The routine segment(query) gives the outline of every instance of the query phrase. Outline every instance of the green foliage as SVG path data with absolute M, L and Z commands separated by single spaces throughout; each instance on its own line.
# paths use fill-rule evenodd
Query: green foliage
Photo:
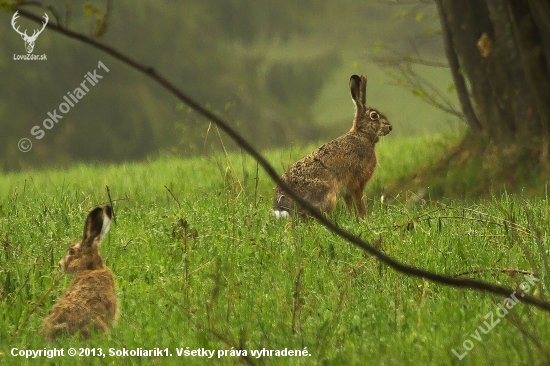
M 266 0 L 261 2 L 246 0 L 215 0 L 212 6 L 218 18 L 222 32 L 232 38 L 251 45 L 260 38 L 267 39 L 279 39 L 287 42 L 292 36 L 308 34 L 311 30 L 313 21 L 326 13 L 327 2 L 308 0 L 299 2 L 289 1 Z
M 176 348 L 219 350 L 244 349 L 307 349 L 311 357 L 255 358 L 253 364 L 327 364 L 426 364 L 459 364 L 451 349 L 463 353 L 462 343 L 484 323 L 486 314 L 495 311 L 502 298 L 463 289 L 455 289 L 398 274 L 332 234 L 312 220 L 306 222 L 276 221 L 271 214 L 272 183 L 245 155 L 230 154 L 182 160 L 165 157 L 142 164 L 104 165 L 80 165 L 64 171 L 33 171 L 5 176 L 0 183 L 0 314 L 0 364 L 75 364 L 73 357 L 27 359 L 11 357 L 11 349 L 77 348 L 134 349 L 169 348 L 173 357 L 80 357 L 80 364 L 236 364 L 238 357 L 207 360 L 201 357 L 177 358 Z M 442 138 L 393 139 L 389 137 L 379 143 L 379 169 L 368 188 L 369 218 L 357 223 L 340 204 L 332 218 L 344 228 L 376 244 L 385 252 L 409 264 L 449 275 L 481 270 L 468 276 L 515 288 L 524 276 L 499 270 L 513 268 L 536 272 L 542 281 L 528 292 L 548 299 L 549 274 L 547 241 L 550 225 L 548 196 L 533 200 L 507 194 L 482 202 L 449 201 L 436 203 L 408 200 L 403 195 L 381 201 L 380 188 L 439 157 L 433 148 L 449 142 Z M 104 185 L 110 186 L 117 219 L 100 250 L 116 277 L 121 314 L 119 322 L 109 334 L 95 334 L 88 342 L 66 336 L 49 345 L 38 334 L 42 320 L 70 281 L 66 277 L 48 293 L 59 271 L 56 265 L 69 243 L 81 236 L 83 221 L 90 207 L 108 202 Z M 519 304 L 487 334 L 483 334 L 461 363 L 468 365 L 493 364 L 523 364 L 528 359 L 538 364 L 546 364 L 549 334 L 546 312 Z M 279 172 L 311 148 L 289 151 L 277 150 L 266 154 Z M 44 304 L 33 309 L 42 296 Z
M 102 16 L 103 12 L 100 8 L 100 7 L 94 4 L 88 2 L 83 5 L 83 12 L 85 17 L 90 18 L 95 18 L 93 19 L 99 20 Z
M 18 1 L 0 0 L 0 9 L 3 11 L 8 12 L 12 12 L 12 10 L 15 5 Z
M 407 37 L 402 37 L 408 44 L 398 46 L 396 41 L 389 44 L 376 44 L 375 49 L 376 59 L 390 77 L 400 86 L 410 91 L 414 97 L 426 104 L 444 112 L 448 117 L 453 116 L 463 120 L 455 89 L 446 88 L 447 94 L 443 86 L 448 83 L 441 75 L 450 76 L 449 72 L 445 70 L 448 66 L 444 56 L 439 19 L 436 4 L 428 2 L 421 2 L 413 4 L 403 2 L 400 6 L 406 8 L 401 10 L 396 18 L 398 25 L 407 29 Z
M 407 190 L 416 190 L 420 187 L 429 187 L 429 191 L 433 198 L 446 197 L 467 198 L 480 197 L 487 198 L 494 194 L 499 194 L 506 190 L 510 192 L 520 193 L 528 197 L 534 197 L 540 194 L 541 190 L 550 180 L 550 171 L 539 163 L 540 150 L 535 146 L 526 147 L 516 143 L 508 143 L 507 148 L 503 151 L 498 143 L 494 142 L 480 143 L 477 135 L 470 133 L 466 133 L 461 142 L 452 147 L 448 146 L 444 157 L 416 174 L 413 181 L 403 180 L 394 186 Z
M 102 10 L 97 6 L 93 4 L 89 3 L 85 3 L 83 7 L 84 16 L 88 18 L 92 18 L 96 21 L 93 30 L 93 34 L 95 38 L 100 38 L 104 35 L 107 30 L 108 25 L 109 21 L 109 17 L 108 13 L 111 9 Z
M 421 10 L 426 16 L 422 22 L 415 22 L 414 13 L 405 22 L 394 19 L 402 6 L 352 0 L 314 2 L 226 0 L 207 3 L 199 1 L 136 3 L 116 0 L 109 13 L 104 2 L 84 2 L 80 5 L 55 5 L 57 15 L 50 14 L 50 20 L 91 36 L 161 73 L 186 93 L 223 116 L 258 148 L 304 144 L 337 136 L 349 129 L 353 112 L 347 85 L 351 73 L 367 74 L 369 81 L 369 104 L 383 110 L 390 118 L 395 128 L 393 133 L 402 135 L 421 134 L 431 131 L 438 133 L 448 129 L 448 116 L 420 103 L 408 90 L 397 89 L 372 58 L 370 47 L 403 47 L 403 34 L 419 33 L 430 24 L 431 10 Z M 1 16 L 0 31 L 6 35 L 0 54 L 0 130 L 0 170 L 12 171 L 41 166 L 66 167 L 75 162 L 144 160 L 149 155 L 168 152 L 182 156 L 207 154 L 218 148 L 219 140 L 208 122 L 187 111 L 176 109 L 178 101 L 145 77 L 99 51 L 46 29 L 36 44 L 35 53 L 46 53 L 47 62 L 24 62 L 12 60 L 14 54 L 25 53 L 22 41 L 10 26 L 11 9 Z M 41 125 L 49 112 L 58 107 L 68 91 L 72 92 L 101 59 L 112 71 L 39 141 L 30 136 L 30 128 Z M 449 73 L 423 69 L 417 73 L 437 84 L 446 85 L 451 81 Z M 32 138 L 33 148 L 29 153 L 21 153 L 16 146 L 22 137 Z M 20 17 L 20 25 L 33 29 L 36 24 Z M 236 147 L 226 140 L 225 147 L 231 151 Z M 44 10 L 27 6 L 38 15 Z M 441 54 L 441 47 L 432 48 L 431 52 Z
M 63 14 L 59 21 L 75 31 L 89 34 L 138 61 L 153 67 L 202 104 L 207 104 L 238 124 L 246 138 L 254 139 L 259 146 L 273 146 L 295 140 L 317 138 L 320 128 L 303 122 L 311 119 L 311 106 L 326 76 L 340 62 L 333 54 L 309 59 L 266 60 L 265 55 L 248 56 L 239 45 L 253 49 L 258 42 L 286 42 L 289 38 L 307 35 L 312 29 L 314 21 L 323 14 L 324 7 L 312 2 L 290 2 L 218 1 L 207 3 L 200 1 L 166 4 L 157 2 L 137 4 L 125 0 L 115 2 L 113 9 L 106 9 L 104 3 L 87 2 L 81 7 L 55 7 L 56 14 Z M 143 75 L 137 78 L 134 71 L 92 48 L 77 43 L 48 30 L 40 35 L 35 52 L 47 54 L 48 62 L 32 63 L 11 60 L 12 55 L 24 52 L 22 40 L 12 31 L 8 13 L 0 23 L 3 34 L 10 35 L 0 53 L 0 66 L 3 71 L 3 81 L 0 85 L 0 122 L 3 132 L 0 138 L 0 169 L 15 170 L 45 164 L 52 166 L 66 166 L 69 161 L 141 159 L 160 150 L 172 150 L 185 154 L 207 152 L 210 147 L 204 143 L 208 126 L 191 115 L 174 112 L 175 102 L 167 92 L 151 84 Z M 48 113 L 57 108 L 68 91 L 73 91 L 83 80 L 82 76 L 92 69 L 99 59 L 113 70 L 39 141 L 29 134 L 32 126 L 41 126 Z M 31 154 L 19 154 L 16 143 L 23 137 L 30 138 L 34 145 Z M 279 83 L 265 87 L 264 71 Z M 18 21 L 30 29 L 36 25 L 21 17 Z M 266 126 L 265 133 L 258 133 L 259 127 Z M 313 80 L 317 88 L 310 88 Z

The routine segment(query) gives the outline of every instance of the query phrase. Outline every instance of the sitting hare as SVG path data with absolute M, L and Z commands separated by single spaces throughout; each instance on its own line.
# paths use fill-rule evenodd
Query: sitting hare
M 337 196 L 342 195 L 350 213 L 354 203 L 355 213 L 361 218 L 366 215 L 366 209 L 362 197 L 362 193 L 367 183 L 373 175 L 377 162 L 375 151 L 375 144 L 379 141 L 379 137 L 388 134 L 393 128 L 386 117 L 376 110 L 366 106 L 366 88 L 367 80 L 365 76 L 352 75 L 350 79 L 351 96 L 355 106 L 355 115 L 351 130 L 342 136 L 323 145 L 294 164 L 288 170 L 281 178 L 291 189 L 319 210 L 327 214 L 332 212 L 336 204 Z M 294 211 L 295 202 L 277 185 L 274 196 L 274 213 L 277 218 L 288 216 Z M 298 206 L 298 214 L 303 217 L 305 213 L 303 209 Z
M 65 273 L 73 273 L 74 277 L 68 288 L 53 307 L 50 313 L 43 322 L 42 332 L 50 341 L 60 334 L 72 334 L 78 331 L 83 338 L 87 338 L 92 330 L 108 331 L 110 326 L 116 322 L 118 314 L 114 277 L 110 270 L 104 266 L 103 260 L 99 253 L 99 247 L 110 226 L 111 213 L 111 207 L 107 205 L 102 208 L 98 206 L 89 213 L 85 223 L 83 241 L 73 243 L 68 249 L 65 256 L 59 262 Z

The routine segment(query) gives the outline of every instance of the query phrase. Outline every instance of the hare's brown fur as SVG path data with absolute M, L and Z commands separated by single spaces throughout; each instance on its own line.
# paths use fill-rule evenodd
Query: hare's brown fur
M 74 273 L 74 278 L 65 292 L 54 306 L 43 322 L 42 332 L 50 340 L 61 334 L 73 334 L 78 331 L 82 337 L 87 338 L 92 330 L 107 331 L 115 323 L 118 316 L 118 312 L 114 277 L 110 270 L 104 266 L 103 261 L 99 253 L 99 247 L 109 227 L 111 210 L 109 206 L 91 210 L 86 221 L 83 241 L 72 243 L 60 264 L 66 273 Z
M 330 214 L 334 209 L 338 196 L 342 196 L 349 210 L 354 206 L 356 214 L 363 218 L 366 214 L 366 209 L 361 195 L 367 183 L 371 178 L 377 165 L 375 146 L 381 136 L 385 135 L 391 131 L 392 127 L 386 116 L 375 110 L 366 106 L 366 76 L 353 75 L 350 80 L 350 87 L 352 98 L 356 106 L 356 112 L 351 130 L 342 136 L 323 145 L 294 164 L 281 178 L 286 184 L 303 198 L 321 211 Z M 294 202 L 277 184 L 274 197 L 274 209 L 277 216 L 285 212 L 289 215 L 295 207 Z M 298 213 L 303 217 L 304 211 L 298 207 Z

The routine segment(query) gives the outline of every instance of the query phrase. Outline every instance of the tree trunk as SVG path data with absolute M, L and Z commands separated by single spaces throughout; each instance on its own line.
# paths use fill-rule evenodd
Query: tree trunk
M 550 124 L 550 1 L 543 0 L 437 0 L 449 61 L 463 110 L 471 127 L 479 126 L 484 139 L 492 141 L 502 149 L 512 143 L 538 150 L 542 161 L 548 162 L 548 148 Z M 469 95 L 467 88 L 460 88 L 460 74 L 467 79 L 469 86 Z M 468 108 L 472 106 L 476 113 L 468 113 Z

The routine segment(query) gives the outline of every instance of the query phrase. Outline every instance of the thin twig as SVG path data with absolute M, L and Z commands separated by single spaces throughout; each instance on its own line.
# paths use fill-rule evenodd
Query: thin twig
M 504 268 L 481 268 L 479 269 L 469 271 L 461 272 L 457 274 L 453 275 L 453 277 L 460 277 L 462 276 L 474 274 L 488 272 L 498 272 L 510 274 L 517 274 L 515 273 L 531 275 L 537 278 L 539 278 L 538 274 L 531 271 L 523 270 L 510 268 L 512 269 Z
M 244 345 L 239 345 L 231 339 L 225 336 L 214 328 L 210 322 L 208 327 L 203 326 L 193 319 L 195 318 L 190 315 L 189 308 L 184 308 L 180 302 L 175 300 L 167 293 L 162 289 L 160 290 L 168 301 L 181 310 L 185 310 L 184 313 L 190 323 L 197 329 L 202 332 L 209 333 L 232 349 L 239 350 L 244 349 Z M 240 354 L 239 357 L 247 364 L 252 366 L 256 365 L 255 361 L 252 357 L 248 355 Z
M 13 250 L 19 252 L 19 253 L 24 255 L 35 260 L 35 262 L 37 258 L 34 256 L 27 253 L 19 248 L 16 247 L 9 242 L 7 235 L 2 240 L 4 248 L 5 251 L 7 248 L 8 247 L 12 248 Z
M 470 208 L 467 207 L 463 208 L 458 208 L 451 206 L 445 205 L 445 207 L 456 210 L 469 211 L 479 215 L 486 216 L 487 216 L 496 220 L 500 220 L 504 223 L 505 223 L 511 228 L 516 229 L 516 230 L 524 233 L 530 236 L 533 235 L 530 229 L 524 226 L 518 224 L 509 220 L 506 220 L 494 215 L 483 212 Z
M 399 66 L 403 64 L 415 64 L 432 67 L 443 68 L 449 68 L 449 64 L 446 62 L 436 61 L 419 58 L 415 58 L 406 56 L 402 57 L 396 56 L 375 56 L 370 59 L 376 62 L 384 65 L 393 66 Z M 388 51 L 392 51 L 391 50 L 388 46 Z
M 508 227 L 528 236 L 533 236 L 532 232 L 527 228 L 515 223 L 508 220 L 501 219 L 495 216 L 471 209 L 467 208 L 461 208 L 445 207 L 447 208 L 442 208 L 431 210 L 401 224 L 397 224 L 390 227 L 393 229 L 397 229 L 404 226 L 408 227 L 412 223 L 431 220 L 440 219 L 458 219 L 467 220 L 504 227 L 508 226 Z M 503 222 L 499 222 L 464 216 L 439 216 L 435 217 L 430 215 L 434 213 L 442 211 L 447 209 L 469 211 L 492 218 L 497 219 Z
M 12 336 L 9 343 L 12 343 L 14 339 L 17 335 L 19 335 L 20 330 L 26 325 L 29 320 L 31 316 L 42 303 L 45 298 L 53 289 L 65 275 L 66 274 L 62 274 L 60 275 L 54 279 L 54 281 L 50 287 L 46 292 L 37 302 L 27 315 L 25 319 L 19 326 Z
M 108 185 L 106 185 L 106 188 L 109 200 L 112 213 L 113 217 L 113 221 L 115 224 L 115 225 L 117 224 L 116 220 L 116 216 L 114 207 L 112 198 L 111 197 L 110 190 Z
M 302 307 L 302 303 L 301 288 L 302 290 L 301 281 L 301 277 L 303 272 L 303 268 L 299 268 L 298 272 L 295 278 L 295 286 L 293 298 L 292 315 L 292 319 L 291 330 L 293 335 L 297 334 L 296 327 L 297 317 L 299 318 Z
M 166 185 L 164 185 L 165 188 L 170 194 L 177 204 L 179 209 L 181 209 L 181 207 L 180 203 L 178 199 Z

